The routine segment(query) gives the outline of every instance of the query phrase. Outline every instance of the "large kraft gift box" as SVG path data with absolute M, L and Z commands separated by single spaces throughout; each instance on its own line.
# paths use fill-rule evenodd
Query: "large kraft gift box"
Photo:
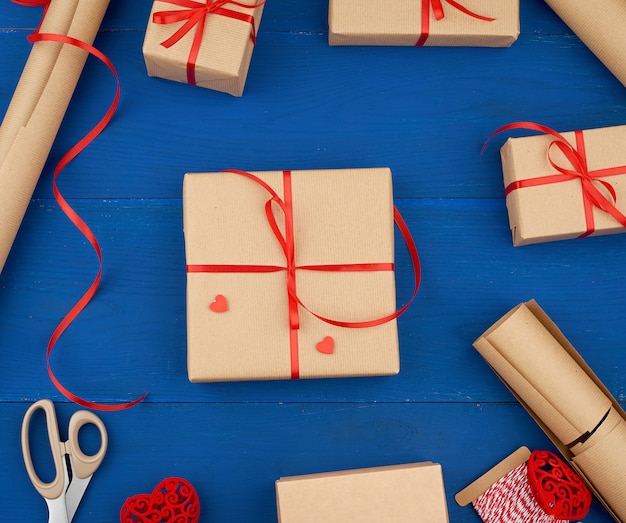
M 618 79 L 626 86 L 626 30 L 626 2 L 622 0 L 546 0 L 546 2 Z
M 398 334 L 395 317 L 394 232 L 394 210 L 390 169 L 375 169 L 290 171 L 190 173 L 185 175 L 183 196 L 187 283 L 188 375 L 192 382 L 386 375 L 398 374 L 399 370 Z M 352 328 L 328 322 L 366 322 L 391 316 L 390 320 L 375 326 Z M 271 191 L 276 193 L 273 205 Z
M 547 134 L 517 138 L 509 138 L 501 149 L 502 166 L 509 220 L 514 245 L 519 246 L 542 242 L 625 232 L 626 216 L 626 163 L 626 126 L 617 126 L 559 134 Z M 562 137 L 569 145 L 571 160 L 566 157 L 554 142 L 565 143 L 558 136 Z M 586 165 L 572 165 L 572 161 Z
M 216 2 L 212 0 L 157 0 L 153 3 L 143 45 L 143 52 L 148 75 L 199 86 L 239 96 L 243 93 L 263 9 L 262 1 L 248 0 L 244 2 Z M 242 8 L 242 4 L 252 6 Z
M 358 45 L 383 46 L 454 46 L 489 47 L 509 47 L 517 39 L 520 30 L 519 17 L 519 0 L 462 0 L 453 3 L 444 1 L 438 6 L 431 0 L 329 0 L 329 44 L 335 46 Z
M 474 346 L 504 383 L 536 421 L 575 470 L 586 482 L 594 493 L 617 521 L 626 522 L 626 414 L 620 405 L 550 318 L 534 300 L 519 305 L 506 314 L 474 342 Z
M 449 523 L 441 465 L 429 462 L 411 464 L 297 476 L 282 478 L 276 482 L 277 509 L 279 523 L 342 523 L 347 522 L 370 523 L 392 522 L 397 523 Z

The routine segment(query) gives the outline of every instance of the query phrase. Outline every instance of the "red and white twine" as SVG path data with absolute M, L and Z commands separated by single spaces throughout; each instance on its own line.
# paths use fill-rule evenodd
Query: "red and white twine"
M 531 490 L 527 475 L 527 463 L 523 463 L 498 481 L 473 502 L 473 506 L 479 515 L 485 523 L 569 523 L 569 520 L 557 519 L 553 516 L 547 514 L 539 505 Z

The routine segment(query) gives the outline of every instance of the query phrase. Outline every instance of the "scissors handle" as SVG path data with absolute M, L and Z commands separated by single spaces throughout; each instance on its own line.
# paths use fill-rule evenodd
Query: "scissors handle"
M 23 419 L 21 434 L 21 442 L 23 455 L 26 468 L 31 481 L 36 489 L 44 498 L 51 499 L 55 499 L 59 497 L 63 494 L 66 472 L 63 455 L 65 454 L 65 449 L 64 445 L 60 440 L 57 419 L 53 403 L 49 400 L 45 399 L 38 401 L 29 407 Z M 30 449 L 29 436 L 29 428 L 31 419 L 35 411 L 43 409 L 46 419 L 47 429 L 55 470 L 55 478 L 49 483 L 43 482 L 37 474 L 33 465 Z
M 108 444 L 108 437 L 106 429 L 101 419 L 93 413 L 85 410 L 75 412 L 70 419 L 68 431 L 68 440 L 65 446 L 66 450 L 72 457 L 72 472 L 82 480 L 90 476 L 97 470 L 105 456 Z M 99 450 L 94 455 L 88 455 L 83 452 L 80 446 L 78 438 L 80 429 L 86 424 L 92 424 L 96 426 L 100 433 L 101 442 Z

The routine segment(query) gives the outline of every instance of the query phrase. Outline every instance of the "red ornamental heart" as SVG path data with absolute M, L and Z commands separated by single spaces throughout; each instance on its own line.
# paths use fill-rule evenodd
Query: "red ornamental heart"
M 568 520 L 576 520 L 584 518 L 588 513 L 592 500 L 591 492 L 581 479 L 567 464 L 554 454 L 548 451 L 533 451 L 527 463 L 527 473 L 529 485 L 540 507 L 549 515 L 557 519 Z
M 226 299 L 222 294 L 216 295 L 214 300 L 209 306 L 210 310 L 214 312 L 219 313 L 226 312 L 228 309 L 228 304 Z
M 120 523 L 197 523 L 199 519 L 200 508 L 198 496 L 192 485 L 182 478 L 166 478 L 157 485 L 151 494 L 138 494 L 127 499 L 120 510 Z
M 334 350 L 334 340 L 331 336 L 326 336 L 325 338 L 316 344 L 316 348 L 320 353 L 327 354 L 333 354 Z

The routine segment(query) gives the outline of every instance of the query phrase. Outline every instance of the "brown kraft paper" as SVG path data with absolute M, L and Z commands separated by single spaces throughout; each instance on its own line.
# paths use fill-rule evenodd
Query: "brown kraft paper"
M 0 273 L 4 265 L 64 116 L 85 63 L 88 53 L 74 46 L 43 41 L 34 43 L 0 129 L 0 232 Z M 39 32 L 66 35 L 90 44 L 94 41 L 110 0 L 52 0 Z
M 357 45 L 384 46 L 414 46 L 418 45 L 435 46 L 509 47 L 519 36 L 519 0 L 460 0 L 463 6 L 477 15 L 494 19 L 493 21 L 481 20 L 462 12 L 450 4 L 443 3 L 444 17 L 440 20 L 436 19 L 431 8 L 427 34 L 423 33 L 422 0 L 329 0 L 329 45 L 334 46 Z
M 617 521 L 626 522 L 626 415 L 618 403 L 556 326 L 534 300 L 515 307 L 474 342 L 474 346 L 551 439 L 564 456 L 587 483 Z
M 424 462 L 411 464 L 288 477 L 276 481 L 277 510 L 279 523 L 341 523 L 348 522 L 371 523 L 391 522 L 398 523 L 449 523 L 441 466 L 435 463 Z
M 626 86 L 626 23 L 626 3 L 622 0 L 545 0 L 546 2 L 584 43 L 604 64 L 619 80 L 622 84 Z
M 292 366 L 287 278 L 284 270 L 262 273 L 245 270 L 241 272 L 187 272 L 187 290 L 188 374 L 192 382 L 274 379 L 290 379 Z M 295 267 L 336 264 L 394 263 L 394 228 L 391 171 L 384 169 L 292 171 Z M 271 195 L 251 179 L 228 172 L 186 174 L 184 182 L 183 203 L 186 259 L 188 265 L 220 264 L 286 267 L 285 256 L 267 220 L 265 206 Z M 299 306 L 300 323 L 297 335 L 299 378 L 384 375 L 397 374 L 400 369 L 396 320 L 366 328 L 348 328 L 330 325 Z M 296 293 L 306 307 L 323 317 L 346 322 L 374 320 L 394 313 L 396 305 L 394 270 L 350 272 L 310 270 L 296 269 Z M 283 198 L 283 171 L 253 172 Z M 227 298 L 228 310 L 223 313 L 214 313 L 209 306 L 219 294 Z M 334 351 L 330 354 L 320 352 L 316 345 L 330 335 L 334 341 Z M 275 212 L 279 226 L 284 227 L 282 216 Z

